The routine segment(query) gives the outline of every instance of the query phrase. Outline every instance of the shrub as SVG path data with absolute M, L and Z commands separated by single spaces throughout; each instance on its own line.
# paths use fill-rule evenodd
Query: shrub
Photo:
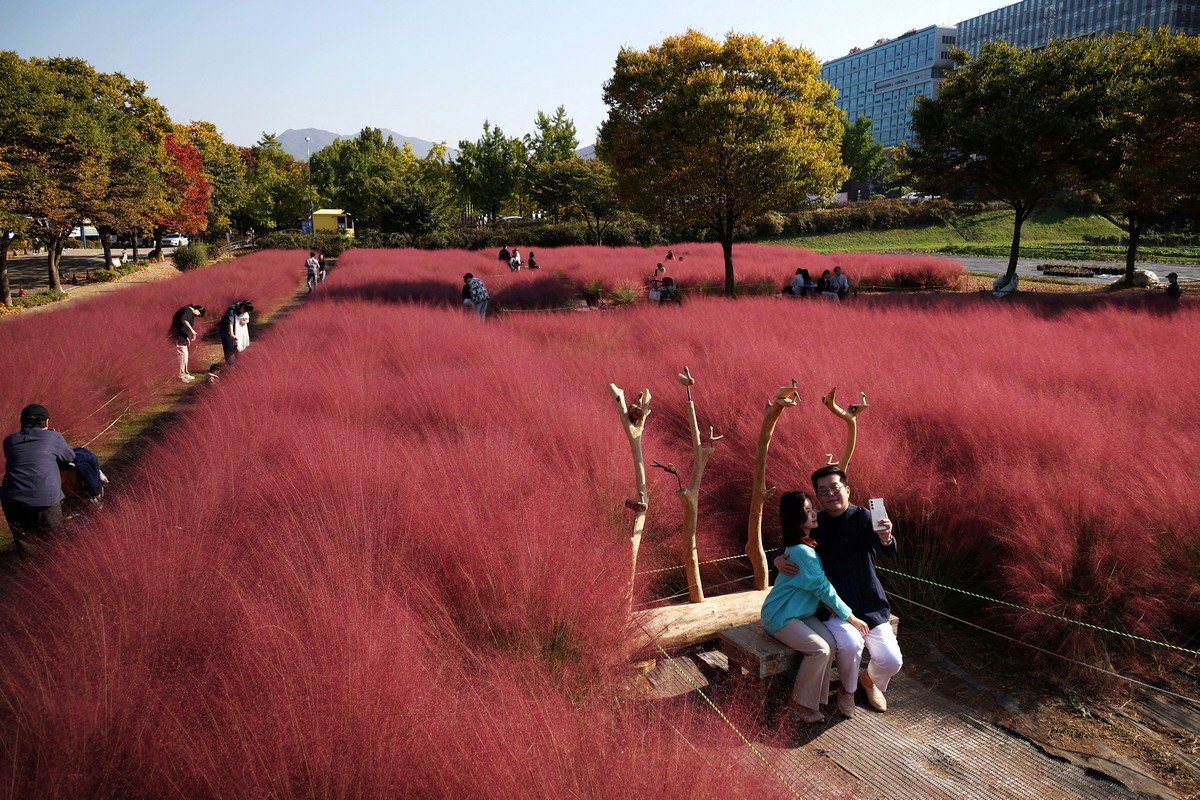
M 173 256 L 175 267 L 181 271 L 202 267 L 208 265 L 208 250 L 206 244 L 202 242 L 195 243 L 176 248 Z
M 23 297 L 13 295 L 12 300 L 14 307 L 24 309 L 47 305 L 68 299 L 68 294 L 64 292 L 47 289 L 42 291 L 30 293 Z
M 312 234 L 297 232 L 273 232 L 259 236 L 256 240 L 256 245 L 262 249 L 295 250 L 316 250 L 330 257 L 336 257 L 355 245 L 355 240 L 335 232 L 324 232 Z

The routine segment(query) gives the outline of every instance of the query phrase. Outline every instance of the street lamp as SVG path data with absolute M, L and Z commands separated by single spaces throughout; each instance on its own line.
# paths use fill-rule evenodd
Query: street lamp
M 306 161 L 308 180 L 308 192 L 310 196 L 309 227 L 309 234 L 315 234 L 313 220 L 313 205 L 311 181 L 311 149 L 310 147 L 311 137 L 305 136 L 306 146 Z

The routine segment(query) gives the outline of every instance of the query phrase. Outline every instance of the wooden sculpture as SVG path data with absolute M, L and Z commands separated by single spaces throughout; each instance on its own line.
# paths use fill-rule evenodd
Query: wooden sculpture
M 768 589 L 768 565 L 762 541 L 761 523 L 765 501 L 774 492 L 774 488 L 768 489 L 766 483 L 766 470 L 767 454 L 775 426 L 784 409 L 797 405 L 799 397 L 794 378 L 791 387 L 782 387 L 777 390 L 773 399 L 766 407 L 760 431 L 755 457 L 747 537 L 746 552 L 753 569 L 755 590 Z
M 844 411 L 835 401 L 836 387 L 833 387 L 822 399 L 823 404 L 837 416 L 845 421 L 847 426 L 847 437 L 845 446 L 839 458 L 835 461 L 832 453 L 827 454 L 827 465 L 836 465 L 844 472 L 848 474 L 850 461 L 855 448 L 857 429 L 857 415 L 868 407 L 865 393 L 860 392 L 861 403 L 849 405 Z
M 637 568 L 638 551 L 648 509 L 648 499 L 645 464 L 642 449 L 642 436 L 646 420 L 650 412 L 649 404 L 651 397 L 649 389 L 643 389 L 639 394 L 635 404 L 627 406 L 624 392 L 614 384 L 609 384 L 608 388 L 616 403 L 621 422 L 632 451 L 635 475 L 635 498 L 625 500 L 625 506 L 634 511 L 634 516 L 630 540 L 631 546 L 631 568 L 627 601 L 632 609 L 634 584 Z

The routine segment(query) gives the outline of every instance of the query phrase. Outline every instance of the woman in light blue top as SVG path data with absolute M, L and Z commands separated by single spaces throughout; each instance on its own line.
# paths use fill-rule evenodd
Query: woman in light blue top
M 826 719 L 818 707 L 827 694 L 835 651 L 834 637 L 815 615 L 819 604 L 824 604 L 834 615 L 846 620 L 865 636 L 867 627 L 838 596 L 826 577 L 815 549 L 817 543 L 808 535 L 817 525 L 816 511 L 810 497 L 805 492 L 787 492 L 780 498 L 780 517 L 787 558 L 800 564 L 796 575 L 780 574 L 765 601 L 760 615 L 766 632 L 803 655 L 792 695 L 800 720 L 807 723 L 821 722 Z

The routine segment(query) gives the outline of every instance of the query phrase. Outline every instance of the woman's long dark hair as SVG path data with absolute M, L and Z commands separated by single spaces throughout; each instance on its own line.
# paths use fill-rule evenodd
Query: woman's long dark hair
M 810 496 L 804 491 L 791 491 L 783 494 L 780 499 L 780 521 L 782 526 L 784 546 L 792 546 L 798 544 L 804 544 L 815 549 L 817 544 L 802 527 L 807 518 L 805 507 L 806 502 L 811 506 L 813 502 Z

